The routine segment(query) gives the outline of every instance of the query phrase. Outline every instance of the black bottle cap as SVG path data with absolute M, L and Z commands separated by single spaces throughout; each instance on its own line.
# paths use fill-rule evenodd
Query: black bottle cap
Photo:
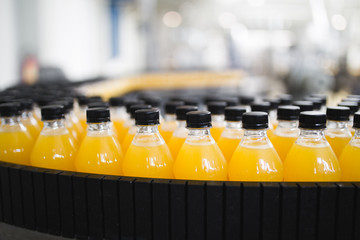
M 204 98 L 204 102 L 206 105 L 210 102 L 218 101 L 222 101 L 220 100 L 221 98 L 221 96 L 213 95 L 206 95 Z
M 178 96 L 170 98 L 171 101 L 180 101 L 184 102 L 185 105 L 198 106 L 200 102 L 199 98 L 186 96 Z
M 88 109 L 93 108 L 109 108 L 109 104 L 106 102 L 99 101 L 95 102 L 92 102 L 87 105 Z
M 300 107 L 300 112 L 307 111 L 312 111 L 314 110 L 314 106 L 312 102 L 308 101 L 295 101 L 294 100 L 293 105 Z
M 65 118 L 65 109 L 63 105 L 48 105 L 41 108 L 41 120 L 43 121 L 52 120 L 56 120 Z
M 93 108 L 87 109 L 86 114 L 87 119 L 87 123 L 94 123 L 109 122 L 110 120 L 110 110 L 107 108 L 99 107 L 97 108 Z
M 144 101 L 142 100 L 128 100 L 124 102 L 126 108 L 126 112 L 129 113 L 130 113 L 130 108 L 133 104 L 134 105 L 144 104 Z
M 211 113 L 208 111 L 192 111 L 187 113 L 186 114 L 186 119 L 187 127 L 190 128 L 205 128 L 210 127 L 212 126 L 211 121 Z
M 285 120 L 290 121 L 297 120 L 299 119 L 300 111 L 300 107 L 296 106 L 289 105 L 285 105 L 283 106 L 279 106 L 277 110 L 277 119 L 280 120 Z
M 85 96 L 78 96 L 78 104 L 81 106 L 85 106 L 89 104 L 89 103 L 93 101 L 94 100 L 92 100 Z
M 225 108 L 225 120 L 228 121 L 241 121 L 242 119 L 243 114 L 246 112 L 246 108 L 238 106 L 230 106 Z
M 251 104 L 251 111 L 261 112 L 265 112 L 267 113 L 269 112 L 271 107 L 271 103 L 267 102 L 256 102 Z
M 357 103 L 355 102 L 342 102 L 338 104 L 338 106 L 347 107 L 350 109 L 350 115 L 355 115 L 353 114 L 359 110 L 359 107 Z
M 265 102 L 269 102 L 270 104 L 270 110 L 275 110 L 279 107 L 280 103 L 280 99 L 276 98 L 265 98 L 264 100 Z
M 184 104 L 184 102 L 182 101 L 168 101 L 170 102 L 166 102 L 165 107 L 165 113 L 168 114 L 175 114 L 176 112 L 176 108 L 180 106 L 183 106 Z
M 18 102 L 7 102 L 9 103 L 4 103 L 0 104 L 0 117 L 11 117 L 20 116 L 21 112 L 21 104 Z
M 145 103 L 146 104 L 150 105 L 155 108 L 157 108 L 161 106 L 161 102 L 162 102 L 160 97 L 153 96 L 149 96 L 147 97 L 143 97 L 139 100 L 143 100 Z
M 240 96 L 239 99 L 240 104 L 243 105 L 249 105 L 255 101 L 255 97 L 251 96 Z
M 268 114 L 265 112 L 259 112 L 255 111 L 253 112 L 248 112 L 243 114 L 242 119 L 242 127 L 245 129 L 264 129 L 268 128 Z
M 38 97 L 37 97 L 35 101 L 38 106 L 41 107 L 45 106 L 49 104 L 56 99 L 52 96 L 49 96 L 43 95 Z
M 34 103 L 32 99 L 24 98 L 22 98 L 15 101 L 18 101 L 20 103 L 21 107 L 21 111 L 29 111 L 33 110 L 33 105 Z
M 224 114 L 225 110 L 225 108 L 227 105 L 228 104 L 224 101 L 211 101 L 213 102 L 208 102 L 207 106 L 208 110 L 209 111 L 210 111 L 212 115 L 219 115 Z
M 101 96 L 91 96 L 87 98 L 90 99 L 92 101 L 96 101 L 100 102 L 104 100 L 103 99 Z
M 305 111 L 300 113 L 299 122 L 299 128 L 312 129 L 322 129 L 326 128 L 326 114 L 322 112 L 318 111 Z
M 130 118 L 133 119 L 135 118 L 135 111 L 142 109 L 149 109 L 153 107 L 151 105 L 141 104 L 137 104 L 135 105 L 131 105 L 130 110 Z
M 357 106 L 360 106 L 360 98 L 346 98 L 341 101 L 343 102 L 355 102 L 359 105 Z
M 122 97 L 113 97 L 109 99 L 109 102 L 110 106 L 115 107 L 119 107 L 124 106 L 124 98 Z
M 156 108 L 152 108 L 148 109 L 144 109 L 136 110 L 135 113 L 135 124 L 138 125 L 155 125 L 159 124 L 159 110 Z
M 353 128 L 360 128 L 360 112 L 356 112 L 354 115 L 354 119 L 353 122 L 354 120 L 353 124 Z
M 234 97 L 223 97 L 218 100 L 221 101 L 226 102 L 227 106 L 237 106 L 239 103 L 238 98 Z
M 337 107 L 328 107 L 326 112 L 327 120 L 340 121 L 349 121 L 350 109 L 349 107 L 343 107 L 339 106 Z
M 280 101 L 280 105 L 291 105 L 293 100 L 293 96 L 289 94 L 283 94 L 279 96 Z
M 322 99 L 314 97 L 308 97 L 304 98 L 305 101 L 309 101 L 312 102 L 314 110 L 320 110 L 323 105 L 323 103 Z
M 196 106 L 186 105 L 182 105 L 184 106 L 180 106 L 176 107 L 176 120 L 186 120 L 186 113 L 193 111 L 198 111 L 198 107 Z
M 326 105 L 327 101 L 327 96 L 324 94 L 312 94 L 310 95 L 311 97 L 320 98 L 322 101 L 322 105 Z
M 16 99 L 14 98 L 16 97 L 5 95 L 7 96 L 0 96 L 0 104 L 5 103 L 11 102 Z
M 55 101 L 50 103 L 52 104 L 50 105 L 62 105 L 64 108 L 64 113 L 66 114 L 70 112 L 72 110 L 73 106 L 70 102 L 66 101 Z

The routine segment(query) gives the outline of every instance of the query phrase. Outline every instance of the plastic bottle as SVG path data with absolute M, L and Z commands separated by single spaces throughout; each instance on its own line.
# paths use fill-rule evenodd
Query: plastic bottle
M 341 177 L 341 173 L 339 163 L 334 152 L 327 141 L 324 134 L 324 130 L 326 126 L 326 117 L 325 113 L 318 111 L 307 111 L 300 113 L 299 121 L 300 135 L 290 150 L 284 162 L 284 181 L 307 182 L 324 182 L 339 181 Z
M 176 113 L 177 127 L 173 133 L 172 137 L 170 138 L 169 143 L 168 145 L 173 157 L 173 159 L 177 159 L 176 158 L 180 149 L 185 141 L 189 131 L 186 127 L 186 112 L 197 111 L 199 107 L 193 106 L 183 105 L 185 106 L 180 106 L 176 108 Z
M 187 113 L 186 120 L 188 130 L 189 128 L 189 133 L 182 147 L 181 148 L 175 161 L 174 170 L 175 179 L 209 180 L 217 180 L 222 181 L 227 180 L 227 163 L 221 151 L 212 137 L 210 133 L 211 121 L 211 113 L 207 111 L 193 111 Z
M 0 131 L 0 157 L 1 161 L 25 165 L 30 165 L 30 156 L 34 141 L 30 134 L 27 130 L 25 126 L 21 123 L 20 118 L 21 113 L 20 110 L 21 108 L 20 103 L 14 102 L 6 103 L 0 104 L 0 116 L 1 120 Z
M 271 136 L 270 140 L 274 146 L 281 160 L 284 162 L 289 151 L 292 146 L 298 137 L 299 137 L 300 131 L 298 127 L 298 123 L 300 111 L 300 108 L 297 106 L 285 105 L 279 107 L 277 112 L 278 126 Z
M 30 99 L 19 99 L 18 101 L 20 102 L 21 108 L 21 123 L 26 127 L 28 131 L 31 135 L 34 140 L 37 138 L 41 130 L 41 128 L 38 122 L 34 116 L 33 113 L 33 101 Z
M 211 135 L 214 139 L 216 141 L 220 138 L 221 134 L 225 128 L 225 115 L 224 117 L 225 108 L 227 105 L 227 103 L 223 101 L 212 101 L 214 102 L 209 102 L 207 105 L 207 110 L 211 112 L 212 124 L 212 128 L 210 129 Z
M 242 138 L 244 133 L 242 129 L 242 116 L 246 111 L 246 107 L 234 106 L 232 107 L 225 107 L 225 116 L 226 126 L 219 139 L 217 143 L 223 154 L 228 163 L 229 162 L 234 152 L 238 146 Z
M 163 123 L 162 121 L 160 127 L 159 125 L 159 130 L 162 136 L 166 143 L 168 143 L 173 133 L 177 126 L 176 125 L 176 117 L 175 113 L 176 111 L 176 107 L 184 105 L 184 102 L 180 101 L 170 101 L 165 104 L 165 118 Z
M 109 109 L 103 108 L 93 108 L 87 110 L 87 127 L 88 125 L 87 133 L 82 142 L 78 151 L 75 163 L 76 170 L 80 172 L 115 175 L 122 175 L 123 153 L 120 145 L 112 130 L 110 123 L 110 113 Z
M 42 119 L 44 126 L 39 136 L 36 141 L 31 154 L 31 165 L 35 167 L 73 171 L 75 170 L 74 159 L 75 161 L 76 148 L 72 138 L 68 130 L 65 126 L 65 110 L 63 105 L 49 105 L 41 108 Z
M 283 165 L 275 149 L 268 138 L 265 130 L 268 128 L 268 114 L 264 112 L 252 112 L 243 114 L 242 124 L 244 129 L 244 136 L 234 153 L 229 163 L 229 181 L 283 181 Z
M 115 129 L 116 129 L 118 136 L 119 142 L 122 142 L 125 137 L 127 133 L 124 129 L 124 125 L 127 118 L 125 106 L 124 108 L 124 98 L 122 97 L 113 97 L 109 99 L 111 118 L 111 119 Z
M 356 131 L 352 128 L 353 124 L 353 120 L 355 112 L 357 112 L 359 109 L 359 107 L 357 103 L 355 102 L 342 102 L 338 104 L 338 106 L 347 107 L 350 109 L 350 114 L 349 119 L 348 126 L 353 136 L 355 132 Z
M 339 160 L 342 172 L 342 176 L 341 181 L 359 182 L 360 180 L 360 112 L 358 112 L 354 114 L 354 121 L 353 128 L 355 129 L 355 133 L 354 136 L 344 149 L 341 154 Z
M 159 119 L 159 109 L 141 109 L 135 111 L 135 121 L 137 129 L 137 132 L 125 155 L 123 165 L 124 175 L 129 176 L 155 178 L 165 178 L 169 179 L 173 178 L 173 160 L 170 151 L 165 142 L 159 133 L 158 129 Z

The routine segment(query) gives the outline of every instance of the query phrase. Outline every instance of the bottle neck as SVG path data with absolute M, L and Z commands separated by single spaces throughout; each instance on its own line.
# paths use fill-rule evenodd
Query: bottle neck
M 98 123 L 88 123 L 88 133 L 100 132 L 109 131 L 111 130 L 110 123 L 111 122 L 102 122 Z
M 111 117 L 115 119 L 122 118 L 120 119 L 125 119 L 126 117 L 126 112 L 124 107 L 111 107 L 110 109 L 111 113 Z
M 226 121 L 226 128 L 231 129 L 241 129 L 242 127 L 242 122 L 240 121 Z
M 55 119 L 57 120 L 53 120 L 43 121 L 44 125 L 44 129 L 56 129 L 65 128 L 65 119 Z
M 186 142 L 190 144 L 214 144 L 215 142 L 210 133 L 210 128 L 188 128 L 189 132 L 186 139 Z
M 305 146 L 314 147 L 325 147 L 329 146 L 324 134 L 324 129 L 300 129 L 300 135 L 298 139 L 296 141 L 297 144 Z
M 154 134 L 159 133 L 158 129 L 158 125 L 137 125 L 137 133 L 140 134 Z
M 211 114 L 212 122 L 224 122 L 225 116 L 222 114 L 213 114 L 212 116 Z
M 346 121 L 334 121 L 331 120 L 327 121 L 327 129 L 346 129 L 347 127 L 348 122 Z
M 178 120 L 177 123 L 178 128 L 186 128 L 186 121 L 184 120 Z
M 28 119 L 33 117 L 32 111 L 23 111 L 21 115 L 21 118 L 24 119 Z
M 1 125 L 10 125 L 8 126 L 16 125 L 20 123 L 20 117 L 16 116 L 14 117 L 2 117 L 1 120 Z
M 245 129 L 244 132 L 244 138 L 265 138 L 267 137 L 266 132 L 267 129 L 255 129 L 257 130 L 251 129 Z
M 176 121 L 176 115 L 174 114 L 165 114 L 165 121 L 168 121 L 166 122 L 171 121 Z
M 360 140 L 360 128 L 355 128 L 354 138 L 359 138 Z
M 300 137 L 313 138 L 320 138 L 325 136 L 324 133 L 324 129 L 300 129 Z
M 284 120 L 279 120 L 278 123 L 278 128 L 288 128 L 286 129 L 298 128 L 298 121 L 296 120 L 292 121 Z

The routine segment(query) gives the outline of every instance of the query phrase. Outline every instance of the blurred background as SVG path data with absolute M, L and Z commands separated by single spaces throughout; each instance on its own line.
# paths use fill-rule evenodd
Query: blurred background
M 155 72 L 214 71 L 240 70 L 244 72 L 246 81 L 255 90 L 263 88 L 276 88 L 276 92 L 286 92 L 296 95 L 302 95 L 317 92 L 337 92 L 343 90 L 356 94 L 360 92 L 360 0 L 187 0 L 4 0 L 0 0 L 0 90 L 21 82 L 31 83 L 38 81 L 82 81 L 87 79 L 114 78 L 142 73 Z

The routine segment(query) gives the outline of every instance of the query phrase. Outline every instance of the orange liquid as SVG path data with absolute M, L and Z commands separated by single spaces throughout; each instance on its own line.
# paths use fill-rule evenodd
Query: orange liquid
M 218 146 L 214 143 L 203 143 L 199 142 L 198 144 L 189 143 L 185 142 L 181 148 L 175 161 L 174 170 L 175 179 L 209 180 L 227 181 L 227 164 L 225 159 Z
M 126 131 L 125 133 L 124 126 L 124 122 L 126 121 L 122 120 L 114 120 L 112 121 L 114 126 L 114 127 L 116 130 L 118 134 L 119 143 L 120 141 L 121 143 L 124 139 L 127 133 Z
M 71 138 L 69 133 L 65 134 L 57 135 L 46 135 L 40 134 L 34 146 L 31 156 L 31 165 L 35 167 L 64 170 L 69 171 L 74 171 L 75 167 L 74 165 L 76 149 L 74 144 Z
M 131 144 L 134 138 L 135 134 L 133 131 L 130 131 L 132 129 L 130 129 L 125 138 L 124 139 L 123 144 L 122 142 L 122 147 L 125 153 L 126 153 L 126 152 Z
M 225 128 L 226 127 L 217 127 L 215 126 L 210 129 L 211 134 L 215 141 L 217 141 L 220 137 Z
M 176 159 L 177 155 L 180 150 L 186 139 L 186 137 L 180 137 L 172 136 L 170 140 L 168 145 L 174 159 Z
M 34 142 L 34 141 L 30 134 L 27 132 L 25 127 L 12 126 L 11 128 L 5 127 L 0 130 L 0 157 L 1 161 L 25 165 L 30 165 L 30 158 L 31 152 Z
M 344 149 L 339 159 L 342 175 L 341 181 L 346 181 L 359 182 L 360 180 L 360 146 L 359 144 L 355 144 L 349 143 Z
M 173 160 L 170 151 L 165 143 L 155 142 L 152 136 L 144 135 L 142 136 L 137 136 L 133 143 L 129 147 L 125 156 L 124 161 L 123 167 L 124 175 L 129 176 L 141 177 L 156 178 L 173 178 Z
M 235 151 L 230 161 L 229 166 L 229 180 L 234 181 L 283 181 L 283 168 L 282 163 L 278 155 L 273 147 L 264 144 L 260 145 L 254 144 L 251 146 L 245 146 L 240 143 L 240 144 Z
M 79 119 L 79 121 L 83 129 L 87 129 L 87 124 L 86 119 Z M 84 134 L 85 136 L 86 132 L 85 130 L 83 134 Z
M 323 145 L 311 147 L 302 145 L 295 143 L 290 150 L 284 163 L 284 180 L 287 181 L 303 182 L 307 181 L 314 182 L 340 181 L 341 175 L 340 166 L 335 154 L 329 145 Z
M 27 130 L 35 141 L 36 137 L 37 138 L 40 133 L 41 129 L 41 128 L 37 121 L 34 117 L 28 117 L 30 118 L 22 119 L 21 120 L 22 124 L 26 127 Z
M 272 135 L 271 133 L 270 139 L 275 149 L 283 163 L 285 161 L 286 157 L 292 146 L 295 142 L 297 138 L 296 137 L 292 137 L 280 136 L 275 133 L 273 133 Z
M 349 137 L 334 137 L 327 135 L 326 134 L 326 138 L 336 155 L 337 157 L 338 158 L 339 158 L 343 150 L 350 141 L 351 139 L 350 135 Z
M 167 144 L 172 136 L 172 135 L 176 128 L 177 128 L 176 121 L 168 121 L 170 122 L 166 122 L 160 125 L 159 131 L 161 135 Z
M 223 154 L 228 163 L 229 163 L 230 160 L 234 152 L 238 146 L 241 140 L 241 138 L 230 138 L 222 136 L 221 136 L 217 142 L 217 143 Z
M 75 162 L 76 171 L 83 172 L 101 174 L 118 175 L 122 175 L 123 171 L 122 172 L 123 154 L 120 145 L 118 141 L 113 135 L 95 136 L 91 136 L 87 135 L 84 139 L 80 146 Z

